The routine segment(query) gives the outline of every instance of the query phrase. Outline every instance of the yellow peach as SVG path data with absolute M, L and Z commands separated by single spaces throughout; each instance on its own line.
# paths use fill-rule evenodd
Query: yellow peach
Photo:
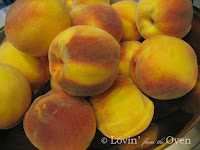
M 154 0 L 152 3 L 152 0 L 140 0 L 138 4 L 138 6 L 136 16 L 136 23 L 140 34 L 146 39 L 154 35 L 167 35 L 176 37 L 181 38 L 185 36 L 190 30 L 191 28 L 191 24 L 193 16 L 193 10 L 192 1 L 190 0 Z
M 0 96 L 1 94 L 0 103 L 0 129 L 6 129 L 11 128 L 17 125 L 21 120 L 23 116 L 29 107 L 31 103 L 32 94 L 30 85 L 28 81 L 25 77 L 20 71 L 15 68 L 11 66 L 6 64 L 0 63 L 0 84 L 1 82 L 0 91 Z
M 76 26 L 67 29 L 62 32 L 53 40 L 49 50 L 49 60 L 50 74 L 63 89 L 70 94 L 74 96 L 89 96 L 96 95 L 104 91 L 110 87 L 116 78 L 118 74 L 119 63 L 120 59 L 120 46 L 118 42 L 108 33 L 98 28 L 84 25 Z
M 122 41 L 141 40 L 140 39 L 142 38 L 139 32 L 138 31 L 136 24 L 136 16 L 137 2 L 131 1 L 120 1 L 113 4 L 112 5 L 118 12 L 120 14 L 123 24 L 123 28 Z
M 88 25 L 92 26 L 97 27 L 108 32 L 109 33 L 119 42 L 120 42 L 122 36 L 123 30 L 123 24 L 120 16 L 118 12 L 110 5 L 103 3 L 94 3 L 96 4 L 84 5 L 80 5 L 72 9 L 70 12 L 72 26 L 81 25 Z
M 8 11 L 5 22 L 5 32 L 8 39 L 12 44 L 15 47 L 20 51 L 25 52 L 37 57 L 42 56 L 47 56 L 49 47 L 54 37 L 62 31 L 71 26 L 70 16 L 63 2 L 60 0 L 17 0 L 13 4 Z
M 189 44 L 182 40 L 178 38 L 170 36 L 161 35 L 157 35 L 152 37 L 145 40 L 134 54 L 131 59 L 130 66 L 130 73 L 132 78 L 141 91 L 149 96 L 157 99 L 166 100 L 178 98 L 183 96 L 193 89 L 195 85 L 197 80 L 198 68 L 197 61 L 197 57 L 193 49 Z
M 57 90 L 52 90 L 44 95 L 37 98 L 33 103 L 28 111 L 26 112 L 23 123 L 25 132 L 28 138 L 32 143 L 35 146 L 39 149 L 44 150 L 86 150 L 89 146 L 95 135 L 96 129 L 96 122 L 94 113 L 92 108 L 88 102 L 83 98 L 78 97 L 74 97 L 66 93 L 63 90 L 59 89 Z
M 137 49 L 138 49 L 141 44 L 140 42 L 136 41 L 128 41 L 126 42 L 121 42 L 120 44 L 121 48 L 120 59 L 119 70 L 119 74 L 127 75 L 131 74 L 129 72 L 129 67 L 130 61 L 132 57 L 132 56 Z
M 129 77 L 121 75 L 117 77 L 117 78 L 111 87 L 107 90 L 99 95 L 93 96 L 90 98 L 90 102 L 94 110 L 96 118 L 97 124 L 97 129 L 101 131 L 103 134 L 109 138 L 116 139 L 121 139 L 133 137 L 139 134 L 145 130 L 150 124 L 153 117 L 154 109 L 154 105 L 151 100 L 149 100 L 146 96 L 142 94 L 137 87 Z
M 18 50 L 8 41 L 5 42 L 5 43 L 0 46 L 0 63 L 5 63 L 14 67 L 21 71 L 23 73 L 30 83 L 31 87 L 33 91 L 41 86 L 46 82 L 48 81 L 50 77 L 49 68 L 49 64 L 48 59 L 46 56 L 40 57 L 35 57 L 28 54 L 22 52 Z

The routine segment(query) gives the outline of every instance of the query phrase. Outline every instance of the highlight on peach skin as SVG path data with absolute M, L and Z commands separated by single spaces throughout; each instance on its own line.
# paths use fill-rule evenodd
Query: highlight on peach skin
M 95 116 L 92 108 L 88 102 L 83 98 L 78 97 L 74 97 L 64 92 L 64 91 L 60 89 L 58 90 L 52 90 L 44 95 L 37 98 L 33 103 L 30 108 L 25 115 L 23 124 L 26 135 L 33 145 L 39 149 L 46 150 L 56 150 L 60 149 L 75 150 L 84 150 L 88 148 L 95 135 L 96 129 L 96 125 Z
M 132 57 L 132 56 L 137 49 L 138 49 L 141 44 L 140 42 L 136 41 L 127 41 L 125 42 L 121 42 L 120 44 L 121 48 L 120 59 L 119 70 L 119 74 L 125 75 L 129 75 L 130 74 L 129 71 L 129 67 L 130 61 Z
M 0 91 L 0 96 L 1 94 L 0 103 L 0 129 L 8 129 L 13 127 L 17 125 L 22 119 L 25 113 L 29 107 L 31 103 L 32 94 L 30 85 L 28 81 L 25 77 L 20 71 L 13 67 L 9 65 L 2 63 L 0 63 L 0 84 L 1 82 Z
M 93 96 L 90 98 L 90 102 L 94 110 L 96 118 L 97 124 L 97 129 L 101 131 L 106 137 L 115 139 L 119 139 L 133 137 L 143 132 L 150 124 L 153 117 L 154 111 L 154 105 L 151 100 L 148 99 L 137 87 L 133 82 L 130 77 L 121 75 L 117 77 L 117 78 L 111 87 L 107 90 L 99 95 Z
M 110 87 L 116 78 L 118 74 L 119 63 L 120 59 L 120 46 L 118 42 L 108 33 L 98 28 L 90 26 L 80 25 L 82 26 L 75 26 L 67 29 L 62 32 L 53 40 L 49 50 L 49 62 L 50 72 L 52 76 L 56 81 L 59 85 L 62 88 L 68 93 L 74 96 L 89 96 L 96 95 L 104 91 Z
M 6 36 L 11 43 L 15 47 L 21 51 L 38 57 L 43 56 L 47 56 L 49 47 L 54 37 L 62 31 L 71 26 L 71 22 L 69 14 L 66 8 L 64 3 L 60 0 L 17 0 L 11 6 L 6 16 L 5 25 L 5 30 Z
M 121 39 L 123 31 L 123 24 L 121 18 L 119 14 L 111 5 L 103 3 L 96 3 L 94 4 L 78 6 L 74 8 L 70 11 L 72 26 L 81 25 L 90 25 L 96 27 L 97 27 L 108 32 L 109 33 L 119 42 L 121 41 Z
M 130 73 L 132 78 L 141 91 L 148 95 L 148 96 L 152 97 L 156 99 L 167 100 L 179 98 L 183 96 L 189 92 L 193 89 L 197 81 L 198 70 L 197 57 L 193 49 L 189 44 L 182 40 L 178 38 L 174 37 L 161 35 L 157 35 L 147 39 L 141 45 L 137 51 L 136 51 L 131 59 L 130 66 Z
M 40 57 L 35 57 L 30 55 L 26 53 L 24 53 L 18 50 L 8 41 L 5 42 L 5 43 L 0 46 L 0 63 L 5 63 L 14 67 L 21 71 L 23 73 L 30 83 L 32 90 L 33 91 L 37 89 L 47 82 L 48 81 L 50 77 L 49 68 L 49 64 L 48 59 L 46 56 Z
M 140 40 L 142 37 L 139 32 L 136 25 L 136 16 L 137 2 L 131 1 L 120 1 L 113 4 L 112 5 L 117 11 L 120 15 L 123 23 L 123 28 L 122 41 L 123 41 Z
M 138 6 L 136 16 L 136 24 L 140 34 L 142 35 L 142 37 L 146 39 L 152 36 L 157 35 L 167 35 L 176 37 L 181 38 L 188 34 L 191 28 L 191 24 L 193 16 L 193 8 L 192 1 L 190 0 L 154 0 L 153 4 L 151 0 L 140 0 L 138 4 Z

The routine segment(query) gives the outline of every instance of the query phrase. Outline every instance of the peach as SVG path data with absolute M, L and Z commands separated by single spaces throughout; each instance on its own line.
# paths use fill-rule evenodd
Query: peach
M 189 32 L 191 28 L 191 24 L 193 16 L 193 10 L 192 1 L 190 0 L 154 0 L 153 4 L 151 0 L 140 0 L 138 4 L 138 6 L 136 16 L 136 23 L 140 34 L 146 39 L 154 35 L 167 35 L 176 37 L 181 38 L 185 36 Z
M 166 100 L 178 98 L 183 96 L 193 89 L 195 85 L 197 80 L 198 68 L 197 61 L 197 57 L 193 49 L 189 44 L 182 40 L 178 38 L 170 36 L 161 35 L 157 35 L 152 37 L 145 40 L 134 54 L 131 59 L 130 66 L 130 73 L 132 78 L 141 91 L 148 95 L 148 96 L 152 97 L 156 99 Z
M 52 90 L 44 95 L 37 98 L 33 103 L 30 108 L 25 115 L 23 124 L 24 126 L 24 130 L 28 138 L 32 143 L 35 146 L 39 149 L 46 150 L 59 150 L 63 149 L 72 150 L 85 150 L 90 144 L 95 135 L 96 129 L 96 125 L 95 116 L 92 108 L 88 102 L 84 98 L 74 97 L 64 92 L 64 91 L 60 89 L 58 90 Z
M 136 41 L 128 41 L 126 42 L 121 42 L 120 44 L 121 48 L 120 59 L 119 70 L 119 74 L 129 75 L 129 66 L 131 58 L 134 53 L 139 47 L 141 44 L 140 42 Z
M 149 100 L 146 96 L 142 94 L 136 86 L 128 76 L 121 75 L 117 77 L 117 78 L 111 87 L 107 90 L 99 95 L 93 96 L 90 98 L 90 102 L 94 110 L 96 118 L 97 123 L 97 127 L 103 134 L 109 138 L 117 139 L 128 138 L 135 136 L 139 134 L 145 130 L 149 125 L 153 117 L 154 110 L 154 106 L 151 100 Z
M 73 8 L 81 4 L 86 5 L 97 3 L 103 3 L 110 4 L 110 1 L 108 0 L 69 0 L 70 1 L 65 3 L 69 4 L 66 6 L 69 6 L 70 4 L 71 8 Z M 64 0 L 67 1 L 68 1 L 68 0 Z
M 31 103 L 32 94 L 31 91 L 30 85 L 28 81 L 25 77 L 20 71 L 15 68 L 11 66 L 6 64 L 0 63 L 0 84 L 1 82 L 0 91 L 0 96 L 1 94 L 0 103 L 0 129 L 6 129 L 11 128 L 17 125 L 21 120 Z
M 13 4 L 8 11 L 5 22 L 5 32 L 8 39 L 13 45 L 15 47 L 19 50 L 26 53 L 30 54 L 34 56 L 45 56 L 48 54 L 48 50 L 52 40 L 54 39 L 54 37 L 62 31 L 71 26 L 70 16 L 63 2 L 60 0 L 17 0 Z
M 117 10 L 117 11 L 120 15 L 123 23 L 123 28 L 122 41 L 141 40 L 140 39 L 142 38 L 137 28 L 136 23 L 136 16 L 137 2 L 131 1 L 120 1 L 111 5 Z
M 97 3 L 95 4 L 94 4 L 78 6 L 72 9 L 70 12 L 72 26 L 81 25 L 90 25 L 104 30 L 111 34 L 119 43 L 120 41 L 122 36 L 123 30 L 123 26 L 121 18 L 118 12 L 110 5 L 103 3 Z
M 61 88 L 57 82 L 55 81 L 56 80 L 51 77 L 50 80 L 51 89 L 60 89 Z
M 49 68 L 49 64 L 48 59 L 46 56 L 40 57 L 35 57 L 30 55 L 26 53 L 24 53 L 18 50 L 8 41 L 5 42 L 5 43 L 0 46 L 0 61 L 1 63 L 5 63 L 14 67 L 21 71 L 23 73 L 30 83 L 31 87 L 33 91 L 41 86 L 46 82 L 48 81 L 50 77 Z
M 104 91 L 110 87 L 116 78 L 118 74 L 119 63 L 120 59 L 120 46 L 118 42 L 108 33 L 98 28 L 84 25 L 76 26 L 67 29 L 62 32 L 53 40 L 49 50 L 49 61 L 50 73 L 59 85 L 63 89 L 70 94 L 74 96 L 89 96 L 96 95 Z

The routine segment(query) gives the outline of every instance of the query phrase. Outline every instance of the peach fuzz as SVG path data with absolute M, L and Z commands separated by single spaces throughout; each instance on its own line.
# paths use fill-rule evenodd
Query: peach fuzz
M 62 31 L 71 26 L 70 16 L 63 2 L 60 0 L 17 0 L 13 4 L 8 11 L 5 22 L 5 32 L 8 39 L 13 45 L 15 47 L 19 50 L 37 57 L 42 56 L 47 56 L 49 47 L 54 37 Z
M 30 83 L 31 87 L 33 91 L 40 87 L 49 80 L 50 76 L 49 69 L 49 64 L 48 59 L 46 56 L 40 57 L 35 57 L 28 54 L 22 52 L 18 50 L 8 41 L 5 42 L 5 43 L 0 46 L 0 61 L 1 63 L 5 63 L 14 67 L 21 71 L 23 73 Z
M 89 96 L 96 95 L 104 91 L 110 87 L 116 78 L 118 74 L 119 63 L 120 59 L 120 46 L 118 42 L 111 35 L 104 31 L 100 29 L 95 27 L 82 25 L 83 26 L 76 26 L 69 28 L 62 32 L 53 40 L 49 50 L 49 61 L 50 73 L 52 76 L 60 86 L 62 88 L 68 93 L 74 96 Z
M 84 5 L 78 6 L 72 9 L 70 12 L 72 26 L 81 25 L 90 25 L 104 30 L 111 34 L 119 43 L 120 41 L 122 36 L 123 30 L 123 24 L 120 16 L 118 12 L 110 5 L 103 3 L 94 3 L 96 4 Z
M 192 90 L 195 85 L 197 80 L 198 68 L 197 61 L 197 57 L 193 49 L 189 44 L 182 40 L 178 38 L 174 37 L 161 35 L 157 35 L 147 39 L 141 45 L 137 51 L 136 51 L 131 59 L 130 66 L 130 73 L 132 78 L 141 91 L 153 98 L 158 99 L 164 100 L 175 99 L 183 96 Z
M 93 4 L 98 3 L 103 3 L 110 4 L 110 1 L 108 0 L 70 0 L 68 1 L 72 1 L 70 6 L 72 7 L 70 8 L 73 8 L 77 6 L 82 4 L 85 5 Z M 69 0 L 65 0 L 67 1 Z
M 52 76 L 50 79 L 51 90 L 52 88 L 52 90 L 55 89 L 60 89 L 61 88 L 58 83 L 57 83 L 55 79 L 54 80 Z
M 136 25 L 136 16 L 137 2 L 131 1 L 120 1 L 113 4 L 112 5 L 117 11 L 120 15 L 123 23 L 123 28 L 122 41 L 123 41 L 140 40 L 142 37 L 139 32 Z
M 28 81 L 25 77 L 20 71 L 15 68 L 11 66 L 6 64 L 0 63 L 0 84 L 1 82 L 0 91 L 0 96 L 1 94 L 0 103 L 0 129 L 8 129 L 13 127 L 17 125 L 22 119 L 25 113 L 29 107 L 31 103 L 32 94 L 30 85 Z
M 90 144 L 95 135 L 96 129 L 96 125 L 95 116 L 91 106 L 84 98 L 74 97 L 67 94 L 63 90 L 59 89 L 60 90 L 52 90 L 44 95 L 37 98 L 33 103 L 30 108 L 25 115 L 23 124 L 26 135 L 33 145 L 42 150 L 59 150 L 63 149 L 72 150 L 85 150 Z
M 152 36 L 157 35 L 167 35 L 176 37 L 181 38 L 185 36 L 189 32 L 191 28 L 191 24 L 193 16 L 193 10 L 192 1 L 190 0 L 154 0 L 153 4 L 151 0 L 140 0 L 138 4 L 138 6 L 136 16 L 136 23 L 140 34 L 146 39 Z
M 103 134 L 109 138 L 117 139 L 121 139 L 133 137 L 139 134 L 145 130 L 150 124 L 153 117 L 154 111 L 154 106 L 151 100 L 150 100 L 140 92 L 136 85 L 132 81 L 128 76 L 121 75 L 117 77 L 117 78 L 111 87 L 107 90 L 99 95 L 93 96 L 90 98 L 90 102 L 94 110 L 97 122 L 97 129 L 101 131 Z
M 119 70 L 119 74 L 127 75 L 131 74 L 129 72 L 129 67 L 130 61 L 132 57 L 132 56 L 137 49 L 138 49 L 141 44 L 140 42 L 136 41 L 127 41 L 125 42 L 121 42 L 120 44 L 121 48 L 120 59 Z

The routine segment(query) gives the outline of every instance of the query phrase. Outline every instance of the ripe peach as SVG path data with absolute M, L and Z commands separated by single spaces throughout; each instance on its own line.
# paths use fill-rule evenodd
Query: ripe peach
M 97 122 L 97 127 L 103 134 L 109 138 L 117 139 L 126 138 L 132 137 L 137 135 L 144 131 L 149 125 L 153 117 L 154 110 L 154 106 L 151 100 L 150 100 L 144 95 L 143 95 L 129 77 L 121 75 L 117 77 L 117 78 L 113 84 L 109 89 L 102 93 L 98 95 L 91 97 L 90 102 L 94 110 Z
M 51 90 L 52 89 L 60 89 L 61 88 L 58 83 L 57 83 L 55 79 L 54 80 L 52 76 L 50 79 Z
M 178 38 L 169 36 L 162 35 L 158 35 L 147 39 L 141 45 L 137 51 L 136 51 L 131 59 L 130 66 L 130 73 L 132 78 L 141 91 L 153 98 L 165 100 L 178 98 L 183 96 L 187 93 L 192 90 L 195 85 L 197 80 L 198 68 L 197 61 L 197 57 L 193 49 L 189 44 L 182 40 Z
M 111 35 L 104 31 L 98 28 L 90 26 L 80 25 L 82 26 L 75 26 L 67 29 L 59 34 L 53 41 L 50 47 L 49 52 L 49 61 L 50 73 L 57 82 L 65 91 L 74 96 L 89 96 L 96 95 L 104 91 L 110 87 L 116 78 L 118 74 L 119 63 L 120 59 L 120 46 L 118 42 Z
M 60 0 L 17 0 L 13 4 L 8 11 L 5 22 L 5 32 L 8 39 L 13 45 L 15 47 L 19 50 L 30 54 L 34 56 L 45 56 L 48 54 L 48 50 L 51 42 L 55 36 L 65 29 L 71 26 L 69 14 L 63 2 Z
M 122 41 L 141 40 L 140 39 L 142 38 L 139 32 L 138 31 L 136 24 L 136 16 L 137 2 L 131 1 L 120 1 L 111 5 L 117 10 L 121 17 L 123 24 L 123 28 Z
M 84 98 L 74 97 L 67 94 L 63 90 L 59 89 L 60 90 L 52 90 L 44 95 L 36 99 L 33 103 L 30 108 L 25 115 L 24 120 L 24 130 L 28 138 L 32 143 L 35 146 L 39 149 L 46 150 L 59 150 L 63 149 L 72 150 L 85 150 L 89 146 L 91 142 L 94 137 L 96 130 L 96 125 L 95 116 L 92 108 L 88 102 Z
M 21 71 L 23 73 L 30 83 L 31 87 L 33 91 L 43 85 L 44 83 L 48 81 L 50 77 L 49 68 L 49 64 L 48 59 L 45 55 L 45 57 L 35 57 L 28 54 L 22 52 L 18 50 L 8 41 L 5 42 L 5 43 L 0 46 L 0 61 L 1 63 L 5 63 L 14 67 Z
M 123 30 L 123 26 L 121 18 L 118 12 L 111 6 L 107 4 L 103 3 L 97 3 L 95 4 L 94 4 L 78 6 L 74 8 L 70 11 L 72 26 L 81 25 L 89 25 L 97 27 L 106 31 L 112 35 L 118 42 L 120 42 L 122 35 Z
M 119 70 L 119 74 L 129 75 L 130 74 L 129 71 L 129 66 L 131 58 L 134 53 L 139 47 L 141 44 L 140 42 L 136 41 L 128 41 L 126 42 L 121 42 L 120 44 L 121 48 L 120 59 Z
M 165 35 L 174 36 L 180 38 L 184 37 L 190 30 L 191 28 L 191 24 L 193 16 L 193 10 L 192 1 L 190 0 L 154 0 L 154 3 L 150 0 L 140 0 L 138 4 L 138 6 L 136 16 L 136 23 L 140 34 L 146 39 L 154 35 Z
M 0 129 L 6 129 L 11 128 L 17 125 L 21 120 L 31 103 L 31 99 L 32 95 L 30 85 L 28 81 L 25 77 L 20 71 L 15 68 L 11 66 L 6 64 L 0 63 L 0 84 L 1 82 L 0 91 L 0 96 L 1 94 L 0 103 Z

